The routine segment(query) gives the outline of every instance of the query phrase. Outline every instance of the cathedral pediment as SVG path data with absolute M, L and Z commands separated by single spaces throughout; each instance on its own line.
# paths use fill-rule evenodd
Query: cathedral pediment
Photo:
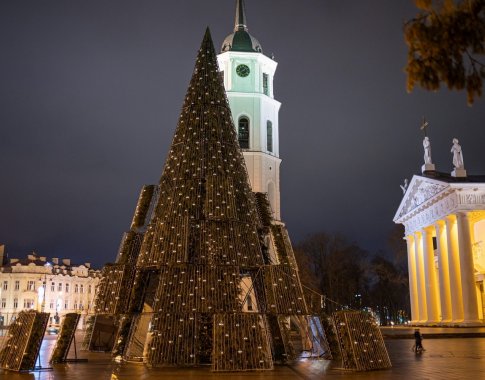
M 394 219 L 395 222 L 400 219 L 439 194 L 449 187 L 448 183 L 424 177 L 415 175 L 407 188 Z

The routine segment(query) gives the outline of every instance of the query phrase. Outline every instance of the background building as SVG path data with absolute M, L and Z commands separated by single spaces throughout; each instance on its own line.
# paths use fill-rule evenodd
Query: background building
M 49 260 L 45 257 L 31 253 L 24 259 L 6 259 L 0 269 L 0 326 L 7 327 L 20 311 L 26 309 L 33 309 L 50 313 L 50 324 L 58 324 L 66 313 L 77 312 L 82 314 L 79 327 L 83 327 L 85 317 L 90 311 L 92 307 L 97 285 L 100 277 L 100 271 L 92 269 L 89 263 L 78 265 L 72 265 L 69 259 L 53 258 Z

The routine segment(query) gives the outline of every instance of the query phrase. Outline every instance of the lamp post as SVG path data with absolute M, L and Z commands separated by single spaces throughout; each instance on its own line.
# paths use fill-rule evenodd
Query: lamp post
M 60 319 L 59 314 L 59 312 L 62 306 L 61 307 L 62 301 L 62 291 L 60 291 L 57 296 L 56 303 L 56 313 L 54 317 L 55 324 L 59 324 Z
M 42 284 L 42 290 L 43 288 L 42 294 L 43 292 L 42 297 L 41 308 L 41 312 L 44 312 L 45 308 L 46 290 L 47 278 L 45 273 L 44 276 Z M 41 279 L 42 281 L 42 278 Z
M 43 279 L 41 275 L 40 280 L 41 282 L 42 280 L 42 285 L 41 287 L 43 291 L 41 305 L 41 312 L 44 312 L 45 310 L 45 305 L 47 289 L 47 273 L 45 273 L 44 272 Z M 46 268 L 47 268 L 51 269 L 51 265 L 48 261 L 44 266 Z M 40 295 L 40 288 L 39 290 L 39 297 Z
M 44 312 L 45 310 L 46 295 L 47 289 L 47 274 L 42 275 L 39 279 L 42 283 L 43 284 L 39 287 L 38 294 L 38 300 L 40 304 L 41 308 L 40 312 Z

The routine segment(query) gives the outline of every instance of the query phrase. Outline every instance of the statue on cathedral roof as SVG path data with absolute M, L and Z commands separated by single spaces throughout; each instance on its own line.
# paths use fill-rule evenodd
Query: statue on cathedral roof
M 453 138 L 452 143 L 453 141 L 453 145 L 451 149 L 451 153 L 453 153 L 453 164 L 456 170 L 457 169 L 463 169 L 464 167 L 463 157 L 461 145 L 460 146 L 459 141 L 457 138 Z
M 423 140 L 424 154 L 424 163 L 427 164 L 432 164 L 431 151 L 431 145 L 430 140 L 428 136 L 425 136 Z

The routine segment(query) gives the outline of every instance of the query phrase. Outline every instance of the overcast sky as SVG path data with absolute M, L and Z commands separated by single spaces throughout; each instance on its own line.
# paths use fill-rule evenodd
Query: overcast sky
M 115 259 L 122 232 L 128 229 L 142 184 L 158 183 L 206 25 L 210 27 L 217 50 L 233 28 L 235 0 L 124 1 L 120 0 L 0 1 L 0 243 L 6 244 L 11 257 L 20 257 L 33 250 L 48 257 L 68 257 L 77 262 L 91 262 L 98 266 Z M 403 22 L 416 13 L 413 0 L 245 0 L 249 32 L 261 42 L 265 55 L 274 53 L 278 66 L 274 82 L 275 98 L 283 103 L 280 113 L 281 197 L 282 216 L 294 244 L 315 231 L 341 232 L 370 251 L 385 250 L 394 215 L 403 196 L 399 184 L 418 173 L 423 162 L 422 135 L 419 128 L 423 114 L 429 119 L 433 158 L 439 171 L 452 171 L 451 139 L 459 137 L 468 173 L 485 174 L 485 99 L 468 108 L 464 93 L 414 91 L 407 95 L 405 85 L 406 48 L 402 30 Z

